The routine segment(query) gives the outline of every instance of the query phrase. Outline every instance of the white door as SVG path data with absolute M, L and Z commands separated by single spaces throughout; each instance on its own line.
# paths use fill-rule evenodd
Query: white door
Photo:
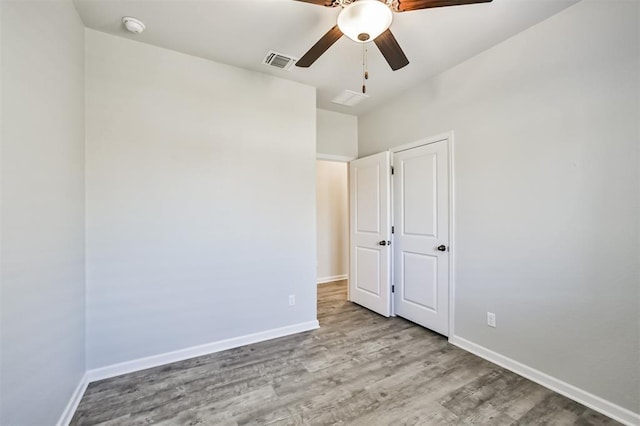
M 387 317 L 391 315 L 390 278 L 390 207 L 389 197 L 390 189 L 390 156 L 388 152 L 384 152 L 350 162 L 350 229 L 350 263 L 349 300 Z
M 448 335 L 449 329 L 449 200 L 448 143 L 446 140 L 393 153 L 394 173 L 393 177 L 394 253 L 394 279 L 395 291 L 394 306 L 396 314 L 444 335 Z

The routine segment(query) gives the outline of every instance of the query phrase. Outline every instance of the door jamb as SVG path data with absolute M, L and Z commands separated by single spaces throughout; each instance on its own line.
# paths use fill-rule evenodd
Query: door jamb
M 455 199 L 454 162 L 454 131 L 449 132 L 422 139 L 395 147 L 389 149 L 391 156 L 391 163 L 393 166 L 394 154 L 400 152 L 430 144 L 447 140 L 448 156 L 449 202 L 449 283 L 448 281 L 449 293 L 448 297 L 449 303 L 449 336 L 455 335 L 454 331 L 455 315 L 455 247 L 455 221 L 454 223 Z M 392 296 L 391 312 L 392 316 L 396 316 L 395 311 L 395 296 L 391 292 Z M 394 209 L 391 207 L 391 218 L 392 226 L 395 222 L 394 213 Z M 395 277 L 395 265 L 392 261 L 391 277 Z M 393 184 L 391 184 L 390 192 L 391 200 L 393 200 Z M 390 285 L 394 284 L 392 279 Z

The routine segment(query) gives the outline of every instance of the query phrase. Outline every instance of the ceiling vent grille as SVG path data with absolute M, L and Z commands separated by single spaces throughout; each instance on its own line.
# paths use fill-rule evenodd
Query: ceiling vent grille
M 350 107 L 352 107 L 367 99 L 370 96 L 349 90 L 345 90 L 332 100 L 332 103 L 334 103 Z
M 289 71 L 298 59 L 287 55 L 277 52 L 270 50 L 266 56 L 263 61 L 263 64 L 284 70 Z

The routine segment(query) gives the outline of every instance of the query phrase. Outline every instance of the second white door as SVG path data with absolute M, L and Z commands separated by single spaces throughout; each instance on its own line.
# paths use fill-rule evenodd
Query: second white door
M 394 305 L 396 314 L 444 335 L 449 334 L 449 200 L 448 141 L 445 140 L 394 153 L 393 158 L 394 173 L 393 180 L 393 219 L 395 228 L 393 244 L 394 262 L 394 280 L 395 290 Z

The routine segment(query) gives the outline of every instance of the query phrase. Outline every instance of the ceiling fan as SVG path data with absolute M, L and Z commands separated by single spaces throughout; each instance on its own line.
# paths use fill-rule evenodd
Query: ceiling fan
M 343 35 L 358 43 L 374 42 L 394 72 L 409 64 L 409 61 L 389 28 L 393 19 L 393 12 L 403 12 L 430 8 L 490 2 L 493 0 L 296 0 L 303 2 L 333 8 L 339 6 L 343 8 L 338 16 L 336 25 L 332 28 L 301 58 L 296 62 L 296 66 L 305 68 L 310 66 Z

